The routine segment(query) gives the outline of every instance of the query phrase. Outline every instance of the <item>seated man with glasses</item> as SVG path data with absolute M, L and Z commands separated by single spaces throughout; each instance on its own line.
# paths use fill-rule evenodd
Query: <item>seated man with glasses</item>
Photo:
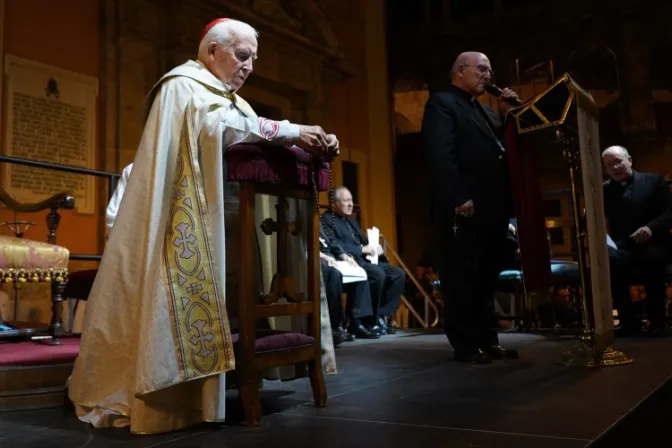
M 633 281 L 633 274 L 636 270 L 646 290 L 648 316 L 651 322 L 648 333 L 653 336 L 664 336 L 666 332 L 665 311 L 665 276 L 666 264 L 670 262 L 672 250 L 672 194 L 663 176 L 635 171 L 632 167 L 632 159 L 627 150 L 619 146 L 613 146 L 606 149 L 602 155 L 604 166 L 610 178 L 604 184 L 604 200 L 605 212 L 611 237 L 616 247 L 609 246 L 612 293 L 619 317 L 620 327 L 616 332 L 625 336 L 641 333 L 641 322 L 638 322 L 633 302 L 630 296 L 630 286 Z
M 373 310 L 373 317 L 364 323 L 367 328 L 363 328 L 358 324 L 350 327 L 350 332 L 362 333 L 367 330 L 379 335 L 392 334 L 397 331 L 392 324 L 392 320 L 398 309 L 405 284 L 406 276 L 402 269 L 388 263 L 377 241 L 369 241 L 362 231 L 358 222 L 352 217 L 353 209 L 353 200 L 351 192 L 346 187 L 339 187 L 334 190 L 334 199 L 333 210 L 322 215 L 323 225 L 329 229 L 333 223 L 334 236 L 345 252 L 351 255 L 355 260 L 367 273 Z M 378 255 L 378 264 L 374 264 L 366 257 L 374 257 Z

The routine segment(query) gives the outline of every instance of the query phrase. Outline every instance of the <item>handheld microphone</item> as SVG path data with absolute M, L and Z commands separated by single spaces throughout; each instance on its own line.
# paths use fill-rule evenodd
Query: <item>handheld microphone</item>
M 503 90 L 499 87 L 495 85 L 487 82 L 484 86 L 485 91 L 498 98 L 503 94 Z M 509 104 L 515 106 L 519 106 L 522 102 L 517 98 L 506 98 L 502 99 Z

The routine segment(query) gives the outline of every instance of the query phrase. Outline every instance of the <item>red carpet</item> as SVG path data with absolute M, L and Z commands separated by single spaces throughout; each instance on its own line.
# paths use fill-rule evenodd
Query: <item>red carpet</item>
M 35 341 L 15 342 L 6 342 L 0 343 L 0 367 L 13 366 L 22 366 L 52 364 L 57 364 L 71 362 L 73 363 L 79 352 L 80 339 L 76 337 L 61 339 L 61 345 L 52 346 L 48 345 L 44 342 Z

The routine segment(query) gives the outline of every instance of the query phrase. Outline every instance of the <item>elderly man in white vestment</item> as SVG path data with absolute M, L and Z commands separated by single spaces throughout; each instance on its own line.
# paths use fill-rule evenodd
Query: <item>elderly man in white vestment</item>
M 257 33 L 250 25 L 230 19 L 218 19 L 206 26 L 199 45 L 198 60 L 184 63 L 163 76 L 148 95 L 148 116 L 130 176 L 87 305 L 80 351 L 73 371 L 69 393 L 79 418 L 97 427 L 130 426 L 131 433 L 148 434 L 176 430 L 203 421 L 224 421 L 225 372 L 234 369 L 234 357 L 224 297 L 225 264 L 224 185 L 226 177 L 223 151 L 232 144 L 262 142 L 299 146 L 314 154 L 332 157 L 338 154 L 338 140 L 317 126 L 305 126 L 259 118 L 248 104 L 235 93 L 251 73 L 257 54 Z

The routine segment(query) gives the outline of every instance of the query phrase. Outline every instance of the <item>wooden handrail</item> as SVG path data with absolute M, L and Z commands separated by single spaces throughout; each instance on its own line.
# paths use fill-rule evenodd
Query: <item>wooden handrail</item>
M 56 232 L 60 223 L 61 215 L 57 212 L 61 209 L 74 209 L 75 203 L 75 198 L 68 192 L 64 192 L 57 194 L 37 203 L 21 203 L 13 199 L 5 190 L 0 187 L 0 202 L 6 205 L 10 210 L 20 213 L 33 213 L 49 209 L 50 211 L 46 217 L 47 226 L 49 231 L 47 241 L 51 244 L 56 244 Z
M 0 187 L 0 203 L 4 204 L 13 211 L 20 213 L 33 213 L 53 208 L 68 209 L 74 209 L 75 199 L 69 192 L 59 193 L 37 203 L 21 203 L 13 199 L 4 189 Z
M 425 303 L 425 319 L 421 318 L 419 313 L 415 309 L 409 302 L 404 295 L 401 296 L 402 300 L 409 310 L 418 320 L 425 329 L 437 327 L 439 320 L 439 312 L 438 308 L 431 299 L 427 293 L 415 277 L 409 270 L 399 255 L 389 244 L 389 243 L 381 232 L 380 237 L 383 242 L 385 253 L 388 249 L 405 272 L 408 277 L 423 295 Z M 428 323 L 429 317 L 429 307 L 434 310 L 435 317 L 431 324 Z

